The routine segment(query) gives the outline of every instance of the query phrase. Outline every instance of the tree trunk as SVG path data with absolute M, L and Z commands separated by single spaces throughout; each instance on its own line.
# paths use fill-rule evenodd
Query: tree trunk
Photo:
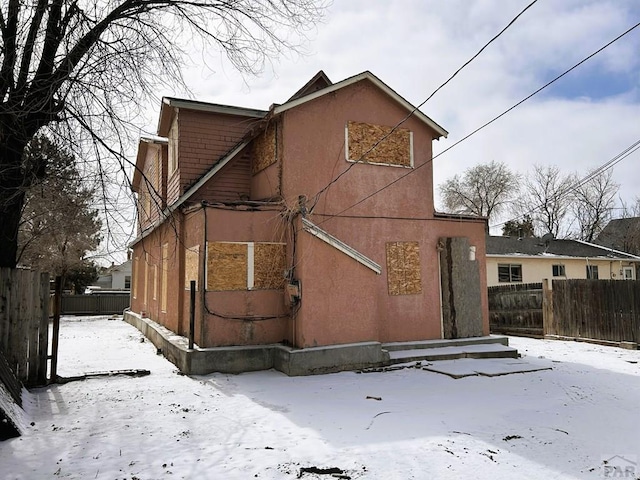
M 22 153 L 25 145 L 18 145 L 14 142 L 0 144 L 0 267 L 15 268 L 17 259 L 18 241 L 18 231 L 25 197 L 24 180 L 21 165 Z

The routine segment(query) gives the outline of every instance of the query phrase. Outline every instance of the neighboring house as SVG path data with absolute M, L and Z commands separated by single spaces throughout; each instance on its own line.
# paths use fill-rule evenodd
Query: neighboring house
M 576 240 L 545 238 L 528 238 L 489 236 L 486 242 L 487 284 L 493 286 L 514 283 L 537 283 L 545 279 L 637 279 L 640 266 L 640 257 L 594 244 Z
M 631 217 L 611 220 L 594 241 L 595 244 L 630 253 L 636 255 L 640 255 L 640 217 Z
M 132 310 L 183 336 L 189 333 L 190 281 L 196 281 L 194 342 L 200 347 L 253 346 L 278 343 L 301 349 L 349 344 L 363 350 L 381 342 L 398 342 L 488 335 L 484 219 L 435 213 L 433 195 L 432 142 L 448 133 L 368 71 L 334 84 L 321 71 L 289 100 L 266 111 L 171 98 L 162 101 L 156 138 L 141 138 L 132 188 L 138 194 L 139 230 L 133 249 Z
M 132 265 L 131 259 L 119 265 L 115 265 L 114 263 L 99 275 L 98 279 L 95 284 L 103 289 L 114 290 L 129 290 L 131 285 Z

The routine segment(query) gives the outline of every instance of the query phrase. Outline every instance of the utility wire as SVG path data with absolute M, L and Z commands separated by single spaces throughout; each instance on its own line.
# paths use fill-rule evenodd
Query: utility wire
M 434 160 L 498 120 L 548 87 L 608 47 L 628 34 L 640 25 L 640 21 L 618 36 L 574 65 L 564 72 L 548 82 L 506 110 L 460 139 L 421 165 L 416 167 L 405 174 L 392 181 L 353 204 L 347 207 L 336 214 L 328 217 L 315 225 L 320 225 L 336 217 L 353 208 L 395 184 L 409 175 L 413 174 L 419 169 L 433 162 Z
M 424 101 L 414 108 L 402 119 L 391 128 L 391 130 L 384 135 L 367 150 L 353 163 L 346 169 L 329 182 L 329 183 L 314 195 L 314 204 L 311 208 L 311 211 L 318 200 L 319 196 L 323 193 L 354 167 L 358 163 L 362 162 L 366 156 L 410 118 L 438 92 L 457 76 L 461 71 L 473 61 L 487 48 L 496 40 L 510 27 L 530 8 L 539 0 L 534 0 L 529 4 L 519 13 L 501 30 L 484 45 L 469 59 L 460 67 L 443 83 L 434 90 Z
M 605 171 L 611 168 L 638 150 L 640 150 L 640 138 L 631 145 L 619 153 L 599 167 L 589 172 L 586 176 L 579 180 L 574 184 L 558 192 L 549 199 L 549 202 L 556 202 L 560 200 L 566 195 L 578 189 Z M 527 215 L 535 213 L 538 209 L 542 208 L 545 204 L 539 204 L 526 212 L 518 216 L 497 224 L 491 225 L 490 228 L 496 228 L 504 225 L 510 221 L 518 220 L 523 218 Z

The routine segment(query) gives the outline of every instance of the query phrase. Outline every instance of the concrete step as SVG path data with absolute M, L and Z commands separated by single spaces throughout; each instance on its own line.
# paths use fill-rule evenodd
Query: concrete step
M 444 339 L 428 340 L 412 342 L 394 342 L 382 344 L 382 348 L 388 351 L 432 348 L 436 348 L 454 346 L 463 346 L 481 344 L 500 344 L 508 346 L 508 337 L 503 335 L 490 335 L 488 336 L 475 337 L 456 339 Z
M 420 348 L 413 348 L 405 350 L 394 350 L 388 351 L 390 365 L 418 361 L 432 361 L 451 360 L 463 358 L 517 358 L 518 354 L 517 349 L 499 343 L 493 342 L 485 344 L 475 344 Z

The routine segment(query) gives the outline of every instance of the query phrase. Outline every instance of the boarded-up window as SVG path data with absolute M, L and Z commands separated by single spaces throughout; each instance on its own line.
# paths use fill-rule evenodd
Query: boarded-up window
M 179 141 L 178 134 L 178 119 L 176 114 L 173 120 L 169 133 L 168 144 L 168 174 L 170 175 L 176 171 L 178 163 L 178 145 Z
M 207 244 L 207 289 L 220 291 L 237 290 L 268 289 L 279 289 L 284 287 L 285 245 L 277 243 L 261 243 L 245 242 L 241 243 L 219 242 L 212 242 Z
M 254 249 L 254 289 L 277 289 L 284 288 L 285 248 L 285 244 L 256 243 Z
M 275 163 L 277 158 L 276 134 L 277 130 L 275 123 L 270 123 L 265 130 L 258 135 L 253 141 L 251 146 L 252 164 L 252 173 L 256 173 Z
M 137 256 L 135 256 L 133 261 L 132 276 L 133 281 L 132 290 L 132 295 L 134 299 L 137 299 L 138 282 L 138 266 L 139 260 Z
M 148 300 L 149 278 L 149 254 L 145 252 L 145 263 L 144 284 L 144 305 L 148 305 Z
M 199 267 L 198 269 L 199 261 L 199 245 L 192 247 L 187 249 L 185 255 L 185 289 L 190 289 L 190 282 L 194 279 L 196 282 L 196 286 L 197 288 L 198 277 Z
M 167 309 L 168 280 L 168 244 L 164 244 L 162 247 L 162 269 L 161 276 L 162 274 L 161 289 L 161 311 L 166 313 Z
M 207 290 L 247 290 L 248 251 L 248 247 L 247 243 L 210 242 L 207 246 Z
M 413 166 L 412 132 L 407 129 L 401 128 L 392 129 L 392 127 L 349 121 L 346 128 L 346 149 L 348 161 L 400 166 L 409 167 Z
M 153 265 L 153 300 L 157 300 L 158 286 L 158 269 L 157 265 Z
M 400 295 L 417 294 L 422 292 L 419 246 L 418 242 L 387 242 L 386 247 L 388 290 L 390 295 Z

